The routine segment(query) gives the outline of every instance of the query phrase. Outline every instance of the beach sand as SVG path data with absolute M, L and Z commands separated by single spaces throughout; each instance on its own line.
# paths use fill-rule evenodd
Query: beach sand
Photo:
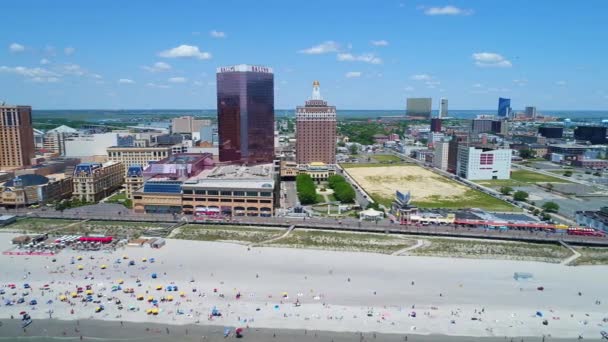
M 207 325 L 182 325 L 178 326 L 153 323 L 135 323 L 129 322 L 121 324 L 114 321 L 85 320 L 75 321 L 49 320 L 43 319 L 30 326 L 24 333 L 18 320 L 6 321 L 0 329 L 0 341 L 16 338 L 20 341 L 31 341 L 44 342 L 73 340 L 80 341 L 80 335 L 83 341 L 97 341 L 112 342 L 135 341 L 170 342 L 178 341 L 189 342 L 204 342 L 225 341 L 224 332 L 224 327 Z M 477 337 L 434 335 L 394 334 L 322 331 L 298 329 L 278 329 L 250 328 L 244 332 L 243 340 L 251 342 L 286 341 L 297 342 L 328 341 L 341 342 L 364 341 L 404 342 L 425 342 L 505 342 L 505 337 Z M 519 337 L 511 339 L 514 342 L 543 342 L 542 337 Z M 546 337 L 544 342 L 559 342 L 578 341 L 578 338 L 550 338 Z M 232 334 L 229 338 L 235 338 Z
M 544 335 L 572 339 L 581 335 L 588 339 L 598 339 L 605 323 L 607 298 L 605 292 L 606 266 L 571 267 L 533 262 L 436 258 L 278 248 L 251 248 L 236 244 L 170 240 L 162 249 L 129 247 L 113 252 L 61 252 L 52 263 L 52 257 L 0 255 L 0 284 L 6 292 L 5 299 L 16 299 L 22 295 L 24 282 L 33 287 L 26 299 L 39 301 L 35 307 L 23 304 L 7 306 L 0 302 L 0 321 L 13 323 L 6 318 L 26 310 L 35 320 L 28 329 L 39 329 L 52 310 L 53 325 L 62 320 L 95 320 L 131 322 L 178 325 L 185 326 L 228 327 L 281 329 L 297 335 L 305 330 L 342 332 L 335 337 L 353 341 L 353 332 L 395 334 L 399 338 L 433 334 L 455 336 L 499 337 L 533 336 L 539 338 Z M 92 283 L 93 292 L 105 295 L 101 300 L 106 309 L 95 314 L 97 304 L 80 302 L 81 298 L 71 299 L 72 304 L 58 301 L 58 295 Z M 138 294 L 159 298 L 174 295 L 173 302 L 158 303 L 159 315 L 146 315 L 145 310 L 154 306 L 133 297 Z M 109 290 L 120 279 L 124 279 L 123 287 L 135 288 L 134 295 Z M 529 272 L 535 276 L 531 281 L 514 281 L 513 272 Z M 0 246 L 9 247 L 12 234 L 0 234 Z M 214 306 L 222 313 L 222 317 L 208 318 Z M 121 300 L 125 310 L 118 310 L 115 300 L 107 301 L 113 296 Z M 170 283 L 179 287 L 178 293 L 164 291 Z M 3 287 L 13 282 L 19 287 L 14 291 Z M 143 257 L 156 259 L 155 263 L 140 261 Z M 83 256 L 83 260 L 69 263 L 79 255 Z M 130 259 L 114 264 L 124 255 Z M 47 283 L 51 291 L 39 290 Z M 135 260 L 136 266 L 127 266 L 129 260 Z M 158 279 L 151 279 L 151 273 L 157 273 Z M 179 291 L 185 291 L 185 297 L 180 298 Z M 99 269 L 102 264 L 109 266 L 105 270 Z M 159 284 L 164 290 L 154 290 Z M 132 305 L 137 311 L 127 311 Z M 6 337 L 6 327 L 0 329 Z M 545 318 L 549 325 L 541 324 Z M 543 285 L 544 291 L 536 290 Z

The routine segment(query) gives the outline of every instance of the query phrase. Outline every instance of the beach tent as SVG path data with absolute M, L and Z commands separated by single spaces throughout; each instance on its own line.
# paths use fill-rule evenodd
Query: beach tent
M 157 274 L 156 273 L 152 273 L 151 276 L 152 279 L 156 279 L 157 278 Z
M 147 299 L 148 302 L 151 302 L 155 299 L 151 296 L 149 296 Z
M 158 285 L 157 287 L 156 285 L 156 290 L 162 290 L 163 289 L 162 285 Z
M 525 280 L 533 278 L 533 274 L 532 273 L 520 272 L 515 272 L 513 278 L 517 281 L 521 279 L 523 279 Z
M 64 295 L 62 295 L 59 297 L 60 301 L 66 301 L 67 299 L 68 298 Z
M 140 301 L 144 299 L 144 296 L 142 295 L 137 295 L 136 299 L 137 297 L 137 301 L 138 299 Z
M 167 301 L 173 301 L 174 297 L 171 295 L 169 295 L 166 297 Z
M 84 268 L 84 266 L 82 265 L 78 265 L 77 268 L 79 270 L 83 270 Z
M 100 268 L 102 269 L 106 269 L 107 267 L 108 266 L 104 264 L 103 266 L 102 264 Z
M 183 291 L 179 293 L 180 297 L 185 297 L 185 291 L 184 293 Z
M 76 298 L 78 296 L 77 292 L 72 292 L 71 295 L 72 298 Z

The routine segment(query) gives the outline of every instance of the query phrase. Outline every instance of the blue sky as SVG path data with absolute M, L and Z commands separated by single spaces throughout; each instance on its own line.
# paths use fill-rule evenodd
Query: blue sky
M 43 1 L 2 1 L 3 24 L 0 33 L 0 100 L 13 104 L 29 104 L 38 109 L 119 109 L 140 108 L 215 109 L 215 67 L 243 63 L 271 66 L 275 72 L 275 108 L 289 109 L 303 103 L 310 95 L 312 80 L 319 79 L 324 99 L 342 109 L 404 109 L 406 97 L 433 97 L 435 109 L 440 97 L 448 97 L 451 109 L 495 109 L 498 96 L 511 97 L 514 109 L 536 104 L 539 111 L 557 109 L 586 109 L 603 110 L 608 108 L 608 43 L 607 1 L 519 0 L 440 1 L 436 0 L 286 1 L 152 1 L 69 1 L 65 0 Z

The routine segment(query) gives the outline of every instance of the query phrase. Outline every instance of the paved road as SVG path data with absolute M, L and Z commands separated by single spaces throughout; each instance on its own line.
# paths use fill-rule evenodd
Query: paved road
M 285 190 L 283 195 L 285 196 L 284 201 L 285 199 L 285 206 L 282 208 L 291 208 L 295 207 L 298 202 L 295 181 L 282 181 Z
M 478 238 L 525 241 L 530 242 L 548 242 L 555 243 L 562 240 L 570 244 L 582 244 L 608 246 L 608 238 L 603 238 L 565 235 L 565 234 L 511 230 L 503 232 L 476 228 L 464 228 L 451 225 L 424 226 L 418 225 L 401 225 L 393 224 L 386 220 L 374 223 L 370 222 L 362 222 L 353 218 L 336 219 L 322 218 L 293 218 L 273 217 L 269 218 L 253 217 L 239 217 L 222 223 L 245 225 L 254 225 L 277 226 L 286 227 L 294 224 L 298 228 L 304 228 L 338 230 L 407 234 L 432 235 L 436 236 Z M 182 220 L 192 220 L 191 216 L 160 214 L 137 214 L 129 211 L 123 212 L 119 215 L 110 212 L 102 214 L 99 210 L 89 210 L 85 207 L 80 207 L 77 213 L 73 208 L 69 211 L 60 212 L 52 210 L 11 210 L 7 213 L 21 216 L 78 219 L 110 220 L 123 221 L 176 222 Z
M 366 194 L 361 190 L 361 189 L 351 178 L 339 165 L 338 168 L 338 174 L 342 175 L 353 187 L 355 190 L 356 198 L 356 202 L 364 209 L 367 207 L 372 199 Z

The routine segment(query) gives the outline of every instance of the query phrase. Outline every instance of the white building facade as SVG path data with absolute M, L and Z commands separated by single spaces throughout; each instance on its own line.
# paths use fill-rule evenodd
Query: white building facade
M 457 175 L 468 180 L 481 180 L 504 179 L 510 179 L 511 161 L 512 151 L 509 149 L 501 149 L 493 150 L 464 146 L 460 146 L 458 150 L 457 165 Z
M 434 157 L 433 162 L 435 167 L 442 170 L 447 170 L 448 164 L 448 159 L 449 143 L 447 142 L 439 142 L 434 145 L 435 147 Z
M 448 99 L 446 98 L 442 98 L 440 99 L 439 116 L 437 117 L 441 118 L 444 118 L 448 116 Z
M 65 140 L 65 157 L 80 157 L 101 156 L 105 156 L 107 153 L 107 148 L 118 145 L 118 133 L 104 133 L 100 134 L 87 135 L 69 138 Z

